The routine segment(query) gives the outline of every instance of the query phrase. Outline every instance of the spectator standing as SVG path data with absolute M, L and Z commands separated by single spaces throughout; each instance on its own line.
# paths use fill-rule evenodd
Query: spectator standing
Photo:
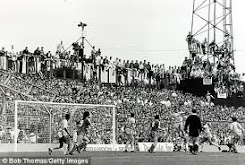
M 27 58 L 30 53 L 28 49 L 28 47 L 24 47 L 26 48 L 22 51 L 22 55 L 20 59 L 21 59 L 20 64 L 20 73 L 25 73 L 23 74 L 27 73 Z
M 138 60 L 136 60 L 134 64 L 134 77 L 137 77 L 138 76 L 139 66 Z
M 17 55 L 15 51 L 14 50 L 14 45 L 11 45 L 11 48 L 10 53 L 12 57 L 12 68 L 11 68 L 15 73 L 17 70 Z
M 188 44 L 188 48 L 190 53 L 192 53 L 192 49 L 193 35 L 190 33 L 192 32 L 189 32 L 186 38 L 186 40 Z
M 94 68 L 95 67 L 96 53 L 95 46 L 93 46 L 91 52 L 92 63 L 94 64 Z
M 53 67 L 53 61 L 51 51 L 47 51 L 49 52 L 46 54 L 47 59 L 46 60 L 46 75 L 48 78 L 53 77 L 53 70 L 52 65 Z
M 63 41 L 61 41 L 60 44 L 57 45 L 57 51 L 60 56 L 62 56 L 62 55 L 65 51 L 64 44 L 63 46 Z
M 145 72 L 144 67 L 144 63 L 141 61 L 140 60 L 139 67 L 139 72 L 138 76 L 142 82 L 144 80 L 144 76 Z
M 9 70 L 12 70 L 13 68 L 13 56 L 11 52 L 6 52 L 7 62 L 7 68 L 5 69 Z M 12 46 L 13 46 L 12 44 L 11 48 L 12 50 Z
M 0 69 L 1 69 L 5 70 L 6 68 L 6 52 L 4 47 L 3 46 L 0 52 Z

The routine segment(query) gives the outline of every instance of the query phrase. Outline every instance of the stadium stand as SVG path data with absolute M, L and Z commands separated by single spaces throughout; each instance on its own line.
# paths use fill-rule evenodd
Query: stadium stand
M 125 139 L 123 132 L 122 127 L 128 114 L 133 111 L 136 115 L 137 123 L 137 132 L 136 139 L 140 142 L 149 140 L 147 130 L 152 118 L 156 114 L 161 114 L 162 126 L 165 130 L 161 132 L 159 141 L 164 142 L 172 142 L 180 136 L 174 129 L 172 122 L 172 115 L 176 110 L 184 112 L 186 116 L 190 113 L 192 108 L 197 108 L 202 120 L 205 120 L 211 123 L 215 137 L 214 139 L 220 144 L 225 144 L 227 140 L 226 129 L 231 114 L 236 114 L 239 118 L 238 120 L 244 124 L 245 120 L 244 107 L 232 107 L 216 105 L 204 96 L 200 97 L 188 93 L 188 90 L 181 91 L 180 89 L 189 89 L 183 83 L 186 81 L 200 81 L 197 88 L 201 88 L 202 83 L 199 74 L 193 73 L 193 66 L 198 64 L 194 62 L 194 65 L 186 59 L 182 67 L 170 67 L 166 70 L 164 64 L 158 65 L 152 65 L 148 62 L 144 61 L 139 62 L 115 60 L 104 58 L 85 58 L 84 63 L 84 73 L 79 73 L 79 69 L 81 62 L 69 53 L 59 54 L 61 58 L 52 57 L 50 52 L 46 55 L 41 52 L 40 58 L 34 54 L 20 52 L 17 60 L 12 60 L 10 65 L 6 65 L 0 72 L 0 84 L 2 92 L 1 99 L 1 121 L 5 120 L 3 116 L 8 112 L 13 111 L 13 100 L 32 100 L 47 101 L 69 103 L 94 104 L 111 104 L 116 105 L 117 113 L 117 124 L 118 128 L 117 137 L 118 144 L 124 143 Z M 0 141 L 3 143 L 12 142 L 13 138 L 13 126 L 5 121 L 0 131 Z M 92 143 L 100 143 L 107 144 L 111 139 L 109 134 L 98 134 L 95 127 L 95 132 L 91 135 Z M 115 86 L 101 83 L 102 73 L 111 70 L 111 75 L 115 76 Z M 237 84 L 232 84 L 234 93 L 242 92 L 242 84 L 236 79 Z M 28 139 L 31 135 L 23 129 L 22 139 Z M 87 81 L 81 81 L 81 74 L 85 77 Z M 102 114 L 94 117 L 99 119 Z M 200 60 L 198 65 L 204 65 Z M 69 79 L 67 75 L 73 75 Z M 10 57 L 6 56 L 7 62 Z M 101 123 L 107 124 L 106 120 Z M 63 76 L 59 78 L 58 74 Z

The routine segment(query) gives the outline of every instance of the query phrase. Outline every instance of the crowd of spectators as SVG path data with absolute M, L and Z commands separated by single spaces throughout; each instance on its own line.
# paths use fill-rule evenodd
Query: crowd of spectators
M 94 79 L 101 82 L 101 72 L 106 72 L 110 71 L 112 76 L 114 76 L 118 85 L 129 86 L 127 85 L 146 84 L 155 84 L 159 88 L 161 83 L 164 81 L 165 86 L 170 88 L 175 86 L 180 83 L 181 78 L 180 71 L 180 67 L 175 66 L 173 67 L 166 68 L 164 64 L 152 64 L 146 60 L 142 61 L 134 60 L 123 60 L 118 58 L 114 59 L 112 57 L 102 56 L 100 49 L 96 50 L 93 46 L 89 56 L 83 54 L 83 50 L 79 48 L 78 42 L 73 44 L 73 51 L 65 51 L 64 47 L 62 42 L 57 46 L 57 51 L 53 55 L 49 50 L 47 53 L 44 51 L 44 47 L 38 48 L 33 52 L 29 51 L 28 46 L 22 51 L 15 53 L 13 45 L 10 51 L 6 51 L 4 47 L 0 52 L 0 69 L 9 70 L 17 73 L 32 74 L 37 73 L 43 76 L 48 77 L 56 77 L 57 70 L 64 68 L 68 69 L 77 70 L 80 77 L 83 77 L 87 80 Z
M 231 114 L 236 114 L 239 118 L 239 122 L 245 122 L 244 113 L 244 108 L 239 108 L 220 106 L 214 106 L 210 99 L 203 97 L 197 97 L 187 93 L 184 94 L 176 90 L 182 79 L 193 79 L 197 78 L 212 79 L 211 83 L 215 83 L 215 91 L 229 94 L 243 92 L 243 87 L 239 81 L 239 77 L 234 71 L 234 67 L 230 62 L 226 51 L 221 56 L 217 55 L 218 61 L 212 63 L 208 60 L 204 61 L 198 56 L 198 52 L 203 54 L 209 51 L 198 46 L 193 50 L 193 43 L 190 43 L 190 49 L 193 56 L 190 58 L 185 58 L 182 66 L 171 66 L 166 68 L 164 64 L 152 64 L 146 61 L 114 59 L 112 57 L 102 56 L 100 49 L 96 50 L 93 46 L 89 56 L 84 55 L 82 50 L 78 43 L 73 44 L 73 51 L 65 51 L 62 41 L 57 47 L 57 51 L 53 55 L 49 50 L 46 54 L 43 47 L 36 49 L 33 53 L 29 51 L 27 46 L 23 51 L 16 53 L 11 45 L 11 51 L 6 51 L 4 47 L 0 52 L 0 81 L 3 94 L 1 96 L 1 123 L 5 123 L 0 130 L 0 142 L 12 142 L 13 138 L 13 116 L 14 108 L 12 100 L 36 100 L 49 102 L 91 104 L 99 104 L 116 105 L 117 115 L 116 114 L 117 126 L 117 143 L 124 143 L 125 138 L 122 129 L 128 115 L 132 112 L 136 113 L 137 129 L 137 136 L 138 141 L 148 141 L 148 127 L 154 115 L 161 114 L 162 127 L 166 129 L 160 133 L 159 141 L 166 142 L 171 142 L 175 139 L 180 136 L 175 129 L 173 123 L 173 113 L 181 111 L 187 116 L 190 113 L 192 108 L 196 108 L 203 121 L 207 120 L 211 123 L 216 140 L 220 143 L 224 143 L 227 136 L 227 125 L 230 121 Z M 64 112 L 67 108 L 43 107 L 38 107 L 44 111 L 36 111 L 36 106 L 26 106 L 20 107 L 20 112 L 24 118 L 20 122 L 18 142 L 49 142 L 49 128 L 42 124 L 49 122 L 48 117 L 44 112 L 48 109 L 53 109 L 57 111 L 52 122 L 54 132 L 52 134 L 51 140 L 54 141 L 59 122 Z M 93 120 L 91 135 L 92 143 L 110 143 L 112 139 L 112 113 L 105 108 L 92 108 Z M 76 79 L 68 80 L 56 78 L 57 70 L 62 68 L 66 68 L 79 71 L 80 76 L 89 81 L 81 81 Z M 101 79 L 101 72 L 108 72 L 112 72 L 111 75 L 116 77 L 117 86 L 104 86 L 100 83 Z M 83 108 L 75 113 L 75 118 L 80 118 L 82 113 L 87 108 Z M 143 88 L 147 84 L 155 86 L 157 88 Z M 161 83 L 164 85 L 164 89 L 160 88 Z M 31 116 L 32 120 L 27 120 L 28 116 Z M 188 41 L 194 42 L 189 37 Z M 211 51 L 218 51 L 216 48 Z
M 225 98 L 230 97 L 234 94 L 238 94 L 238 97 L 241 97 L 241 91 L 243 91 L 243 87 L 241 81 L 242 75 L 236 73 L 234 63 L 234 51 L 231 46 L 231 36 L 227 33 L 223 42 L 219 43 L 219 44 L 214 41 L 208 43 L 206 37 L 202 43 L 193 35 L 190 32 L 187 36 L 186 40 L 188 44 L 188 48 L 190 53 L 190 58 L 186 57 L 182 65 L 181 69 L 184 74 L 183 74 L 182 78 L 185 79 L 204 78 L 202 79 L 210 80 L 209 82 L 215 86 L 215 91 L 219 97 L 223 97 Z M 208 58 L 202 58 L 206 56 Z M 222 93 L 222 96 L 218 95 Z
M 117 128 L 117 143 L 124 143 L 125 139 L 122 129 L 129 114 L 133 111 L 136 115 L 136 120 L 137 136 L 138 141 L 149 141 L 148 131 L 150 123 L 154 115 L 160 114 L 162 126 L 165 130 L 161 132 L 159 141 L 166 142 L 171 142 L 175 139 L 180 136 L 175 129 L 173 123 L 173 113 L 183 111 L 186 117 L 190 113 L 192 108 L 196 108 L 202 120 L 208 121 L 212 124 L 213 134 L 220 143 L 224 143 L 227 132 L 227 125 L 230 121 L 230 115 L 237 114 L 239 122 L 245 122 L 244 112 L 244 108 L 239 108 L 219 106 L 215 106 L 208 98 L 202 97 L 197 97 L 187 93 L 185 94 L 175 90 L 161 89 L 163 90 L 139 87 L 122 87 L 105 86 L 91 81 L 83 82 L 76 80 L 68 80 L 52 78 L 41 78 L 40 75 L 31 75 L 1 71 L 1 83 L 9 88 L 4 96 L 7 104 L 5 111 L 1 116 L 6 115 L 2 122 L 6 124 L 2 129 L 1 136 L 1 141 L 6 143 L 5 133 L 8 127 L 13 128 L 13 117 L 14 107 L 12 101 L 25 98 L 31 100 L 50 101 L 64 103 L 99 104 L 116 105 L 117 115 L 116 114 Z M 23 117 L 20 129 L 23 133 L 23 137 L 18 140 L 21 142 L 30 142 L 29 137 L 34 134 L 38 142 L 49 142 L 48 133 L 49 129 L 45 127 L 49 121 L 47 115 L 38 111 L 35 106 L 26 105 L 19 109 Z M 93 115 L 91 134 L 92 143 L 102 143 L 107 144 L 111 142 L 112 138 L 112 112 L 106 108 L 89 108 Z M 62 118 L 62 114 L 65 110 L 71 108 L 57 108 L 57 106 L 49 106 L 45 108 L 55 110 L 54 119 L 52 124 L 54 131 L 58 127 L 57 124 Z M 81 114 L 86 108 L 82 108 L 74 114 L 79 118 Z M 52 134 L 52 141 L 55 141 L 55 131 Z M 32 121 L 25 120 L 31 115 Z M 43 111 L 46 111 L 43 106 Z M 27 121 L 29 126 L 27 128 Z M 34 132 L 38 130 L 41 132 Z M 15 89 L 16 91 L 10 90 Z
M 188 46 L 190 43 L 190 53 L 193 54 L 191 58 L 185 57 L 185 58 L 181 66 L 169 66 L 168 68 L 163 64 L 152 64 L 146 60 L 140 61 L 137 60 L 133 61 L 103 56 L 99 48 L 97 49 L 93 46 L 90 55 L 85 55 L 82 48 L 81 50 L 79 43 L 74 43 L 72 51 L 66 51 L 62 42 L 57 46 L 57 50 L 54 54 L 49 51 L 45 52 L 44 47 L 37 47 L 34 52 L 29 51 L 27 46 L 23 51 L 15 52 L 14 50 L 14 46 L 11 46 L 11 50 L 7 51 L 4 47 L 0 52 L 0 69 L 9 70 L 16 73 L 33 74 L 39 74 L 44 77 L 57 77 L 58 70 L 66 68 L 67 69 L 76 70 L 79 77 L 85 80 L 95 80 L 100 83 L 102 73 L 108 72 L 108 76 L 115 77 L 115 83 L 120 86 L 152 85 L 151 87 L 170 89 L 177 89 L 181 82 L 180 80 L 201 78 L 207 80 L 207 85 L 214 84 L 217 95 L 225 93 L 226 98 L 237 92 L 239 97 L 243 95 L 239 94 L 244 90 L 240 80 L 242 76 L 235 73 L 235 68 L 231 62 L 228 50 L 221 51 L 216 48 L 211 51 L 215 51 L 217 59 L 216 61 L 211 62 L 210 59 L 203 60 L 200 55 L 210 53 L 211 50 L 207 51 L 207 46 L 195 46 L 197 41 L 193 37 L 188 37 Z

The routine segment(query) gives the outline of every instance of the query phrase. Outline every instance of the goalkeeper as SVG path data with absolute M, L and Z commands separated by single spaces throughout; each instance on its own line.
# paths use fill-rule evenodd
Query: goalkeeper
M 66 113 L 64 121 L 63 119 L 61 123 L 61 128 L 59 132 L 58 131 L 59 141 L 59 146 L 54 148 L 49 148 L 48 151 L 49 155 L 51 155 L 54 149 L 55 150 L 63 148 L 64 144 L 67 144 L 67 149 L 65 146 L 64 150 L 64 154 L 67 155 L 68 155 L 68 152 L 70 148 L 70 142 L 71 136 L 69 132 L 68 131 L 68 122 L 70 118 L 70 114 L 67 114 Z
M 73 155 L 75 150 L 76 150 L 80 153 L 81 150 L 85 151 L 86 149 L 86 147 L 90 140 L 89 141 L 88 135 L 88 131 L 91 124 L 90 121 L 90 113 L 87 111 L 85 111 L 83 115 L 83 120 L 81 121 L 79 121 L 75 124 L 77 124 L 77 144 L 75 144 L 73 148 L 70 152 L 70 153 L 68 154 Z

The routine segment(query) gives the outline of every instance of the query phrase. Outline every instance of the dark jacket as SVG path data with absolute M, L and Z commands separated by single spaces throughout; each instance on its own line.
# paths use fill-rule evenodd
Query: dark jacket
M 196 115 L 193 114 L 189 116 L 186 121 L 184 130 L 187 131 L 187 128 L 189 128 L 189 136 L 198 137 L 200 133 L 202 128 L 201 123 L 201 122 L 200 118 Z

